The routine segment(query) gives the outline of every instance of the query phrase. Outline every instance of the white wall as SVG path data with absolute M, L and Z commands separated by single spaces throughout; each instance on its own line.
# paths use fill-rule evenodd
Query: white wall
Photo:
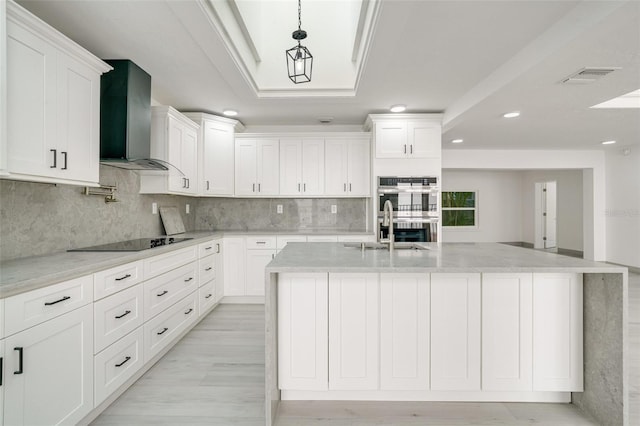
M 603 213 L 606 218 L 607 245 L 607 261 L 640 268 L 640 146 L 625 148 L 629 150 L 628 155 L 624 154 L 624 148 L 617 148 L 606 152 L 606 207 Z
M 477 227 L 473 229 L 442 228 L 443 242 L 517 242 L 522 241 L 522 223 L 523 219 L 522 204 L 522 173 L 517 171 L 475 170 L 446 170 L 442 170 L 442 191 L 478 191 L 477 207 L 479 216 Z
M 523 241 L 533 244 L 535 239 L 534 219 L 535 199 L 535 182 L 557 181 L 557 248 L 583 251 L 583 175 L 582 170 L 536 170 L 521 172 L 522 180 L 522 233 Z

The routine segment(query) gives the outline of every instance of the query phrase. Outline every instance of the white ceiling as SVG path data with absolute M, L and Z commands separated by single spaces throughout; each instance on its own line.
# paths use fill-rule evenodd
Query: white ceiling
M 379 6 L 359 73 L 355 64 L 353 87 L 337 82 L 338 69 L 329 52 L 353 48 L 353 40 L 346 36 L 345 45 L 338 45 L 336 36 L 339 19 L 327 19 L 327 12 L 313 12 L 347 0 L 302 0 L 302 28 L 310 33 L 306 44 L 314 55 L 313 84 L 288 85 L 284 49 L 294 46 L 290 33 L 297 28 L 296 4 L 292 15 L 264 17 L 261 37 L 252 35 L 258 30 L 248 29 L 260 49 L 261 63 L 242 62 L 225 41 L 228 34 L 212 21 L 210 0 L 19 0 L 19 3 L 103 59 L 131 59 L 152 75 L 152 97 L 158 102 L 184 110 L 197 110 L 219 114 L 228 107 L 239 111 L 239 118 L 249 129 L 272 125 L 318 125 L 318 117 L 335 117 L 331 126 L 362 125 L 368 113 L 385 113 L 391 104 L 406 103 L 409 112 L 444 112 L 443 148 L 492 149 L 611 149 L 640 144 L 640 109 L 593 109 L 589 107 L 640 88 L 640 1 L 483 1 L 377 0 L 362 1 Z M 562 85 L 559 81 L 584 67 L 620 67 L 615 72 L 589 85 Z M 278 64 L 280 60 L 282 81 L 275 85 L 257 77 L 253 82 L 239 68 Z M 259 3 L 262 10 L 282 13 L 284 0 L 264 0 Z M 280 39 L 276 62 L 263 44 Z M 521 111 L 521 117 L 507 121 L 500 115 L 513 110 Z M 616 139 L 619 144 L 603 147 L 599 141 Z M 239 9 L 250 7 L 252 1 L 238 0 Z M 275 97 L 263 95 L 275 87 L 280 91 Z M 450 145 L 453 138 L 464 138 L 464 144 Z M 255 16 L 246 18 L 248 26 L 259 21 Z M 215 7 L 228 0 L 211 0 Z M 342 94 L 334 89 L 347 87 Z

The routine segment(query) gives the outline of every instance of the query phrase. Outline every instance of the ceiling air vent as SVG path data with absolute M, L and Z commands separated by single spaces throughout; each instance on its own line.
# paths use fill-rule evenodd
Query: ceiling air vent
M 572 74 L 561 81 L 564 84 L 586 84 L 591 83 L 607 75 L 616 70 L 621 69 L 618 67 L 590 67 L 588 68 L 584 68 Z

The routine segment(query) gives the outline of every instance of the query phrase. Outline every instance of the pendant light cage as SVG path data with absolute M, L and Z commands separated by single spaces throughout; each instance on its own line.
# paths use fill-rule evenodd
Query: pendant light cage
M 287 63 L 287 67 L 288 75 L 292 82 L 296 84 L 310 82 L 311 80 L 313 57 L 310 52 L 305 46 L 301 45 L 301 41 L 307 37 L 307 32 L 301 29 L 301 0 L 298 0 L 298 29 L 292 33 L 292 38 L 297 41 L 297 45 L 285 51 Z

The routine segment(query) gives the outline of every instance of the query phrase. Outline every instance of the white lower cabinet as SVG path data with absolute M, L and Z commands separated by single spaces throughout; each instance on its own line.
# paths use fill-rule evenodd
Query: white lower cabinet
M 37 425 L 76 424 L 93 409 L 93 305 L 87 305 L 13 335 L 5 339 L 6 362 L 3 386 L 5 390 L 4 401 L 4 422 L 8 425 Z
M 290 390 L 328 390 L 328 275 L 324 273 L 306 273 L 302 274 L 288 273 L 278 275 L 278 384 L 281 389 Z
M 482 278 L 482 389 L 490 391 L 532 391 L 532 291 L 533 273 L 483 273 Z
M 141 283 L 133 287 L 96 302 L 94 305 L 94 329 L 95 353 L 99 352 L 116 341 L 129 333 L 143 324 L 143 288 Z
M 583 274 L 569 273 L 535 273 L 533 277 L 533 390 L 538 391 L 583 391 Z
M 144 365 L 143 348 L 143 328 L 139 327 L 95 356 L 94 361 L 95 405 L 97 406 L 135 374 Z
M 430 344 L 430 279 L 428 273 L 416 274 L 403 273 L 399 274 L 383 273 L 380 278 L 380 389 L 385 390 L 429 390 Z
M 216 302 L 215 295 L 215 279 L 214 279 L 206 283 L 198 289 L 198 308 L 199 316 L 203 316 Z
M 223 243 L 224 257 L 224 296 L 245 296 L 245 278 L 246 274 L 245 261 L 245 237 L 225 237 Z
M 480 309 L 481 282 L 479 273 L 433 273 L 431 279 L 431 390 L 451 391 L 455 390 L 468 391 L 480 390 L 481 346 Z
M 5 361 L 6 357 L 5 352 L 5 346 L 4 339 L 0 339 L 0 426 L 4 424 L 3 420 L 4 416 L 3 411 L 4 413 L 4 396 L 5 382 L 4 378 L 7 374 L 7 370 L 5 367 Z
M 366 390 L 378 388 L 378 378 L 379 364 L 378 357 L 379 335 L 379 286 L 377 273 L 365 273 L 361 274 L 347 273 L 331 273 L 329 277 L 329 390 Z
M 145 321 L 150 319 L 162 312 L 174 303 L 194 291 L 198 288 L 197 271 L 197 262 L 192 262 L 143 283 L 144 295 L 144 317 Z
M 275 247 L 274 249 L 267 249 L 247 250 L 246 255 L 246 266 L 247 270 L 246 277 L 246 285 L 245 289 L 246 295 L 259 296 L 264 296 L 265 292 L 265 266 L 272 261 L 276 253 Z

